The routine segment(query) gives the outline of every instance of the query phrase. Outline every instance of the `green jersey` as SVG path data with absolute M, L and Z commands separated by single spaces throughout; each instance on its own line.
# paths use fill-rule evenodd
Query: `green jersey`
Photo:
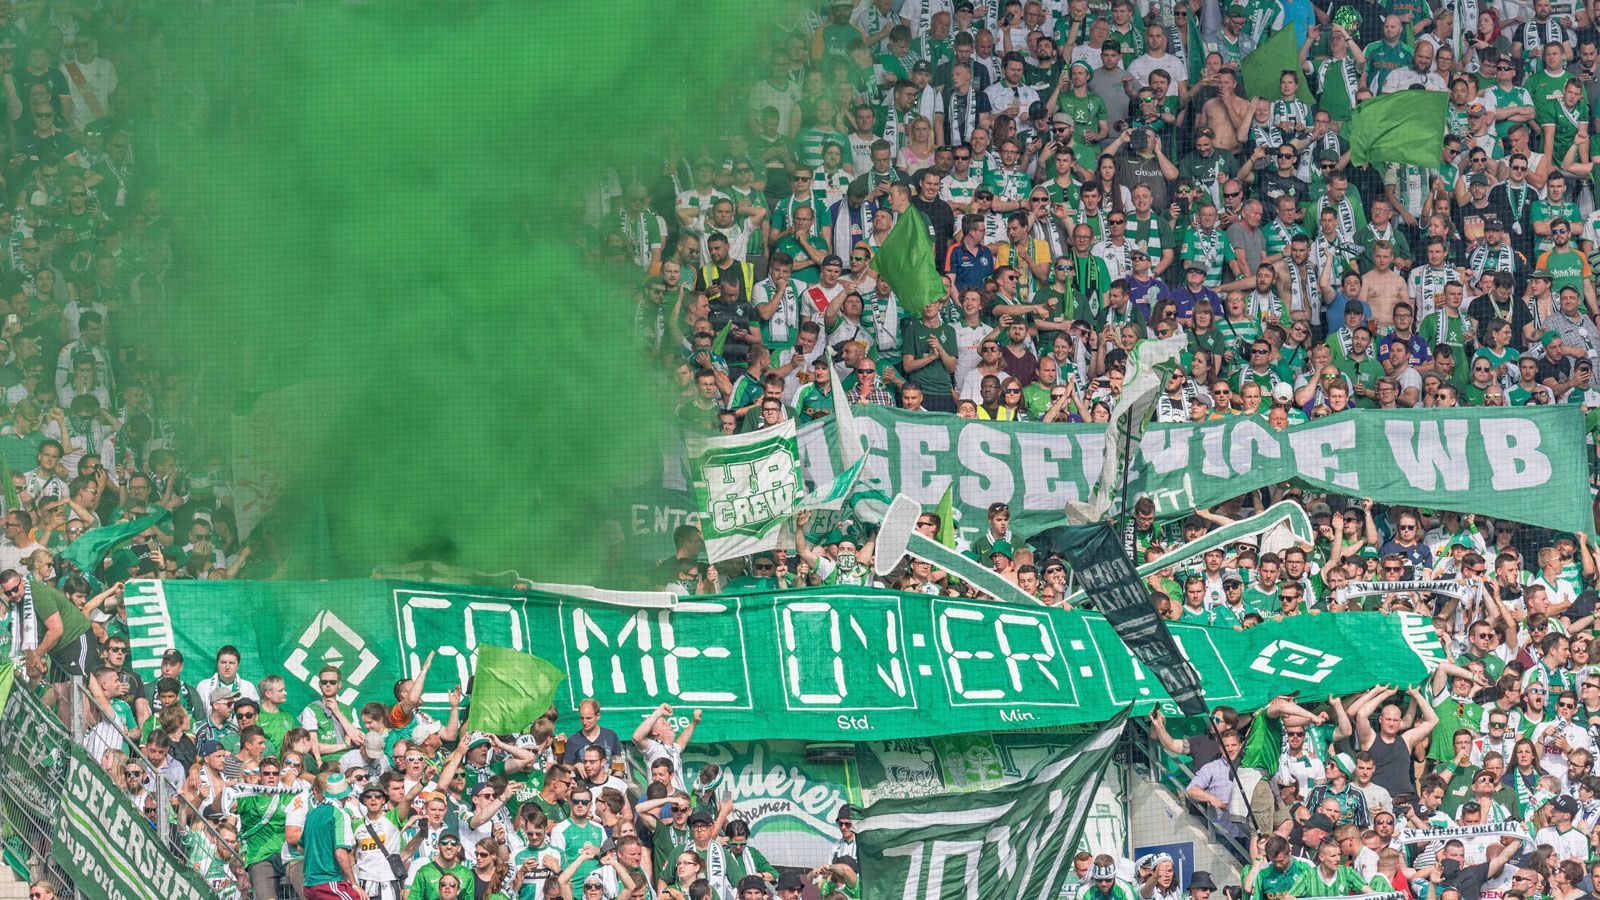
M 336 803 L 327 802 L 318 805 L 307 813 L 300 844 L 304 849 L 304 884 L 307 888 L 346 880 L 338 861 L 336 849 L 354 850 L 355 836 L 350 816 Z
M 439 881 L 444 874 L 452 874 L 457 878 L 462 886 L 462 893 L 466 894 L 474 889 L 475 882 L 472 870 L 464 861 L 458 861 L 456 865 L 447 869 L 440 868 L 437 862 L 431 860 L 418 869 L 411 883 L 406 900 L 439 900 L 440 894 L 438 889 Z
M 1304 859 L 1291 857 L 1289 867 L 1285 870 L 1280 870 L 1270 863 L 1255 869 L 1253 900 L 1277 900 L 1286 895 L 1301 896 L 1295 889 L 1302 876 L 1314 874 L 1316 868 Z
M 1226 234 L 1219 229 L 1205 230 L 1193 228 L 1184 234 L 1181 257 L 1184 261 L 1199 264 L 1206 272 L 1205 285 L 1213 289 L 1220 287 L 1224 280 L 1225 272 L 1231 281 L 1233 273 L 1230 263 L 1237 258 L 1237 252 Z
M 1392 45 L 1380 39 L 1368 45 L 1365 51 L 1368 85 L 1374 95 L 1381 94 L 1385 80 L 1392 72 L 1411 66 L 1412 48 L 1402 41 Z
M 1300 874 L 1289 893 L 1296 897 L 1331 896 L 1341 896 L 1366 893 L 1366 883 L 1352 867 L 1342 865 L 1338 867 L 1331 879 L 1324 878 L 1318 867 L 1308 865 L 1308 869 Z
M 239 820 L 239 834 L 242 845 L 244 862 L 246 866 L 277 856 L 281 852 L 285 839 L 285 817 L 294 795 L 286 791 L 275 791 L 270 793 L 238 795 L 233 802 L 233 811 Z

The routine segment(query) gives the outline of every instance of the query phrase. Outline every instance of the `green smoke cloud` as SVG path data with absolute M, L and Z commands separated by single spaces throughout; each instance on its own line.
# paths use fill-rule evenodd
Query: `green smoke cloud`
M 544 578 L 596 579 L 596 511 L 615 501 L 618 482 L 659 468 L 658 446 L 669 434 L 670 402 L 656 367 L 637 358 L 632 312 L 635 282 L 578 253 L 585 191 L 606 167 L 661 166 L 664 129 L 711 123 L 709 96 L 741 76 L 732 30 L 752 27 L 723 4 L 626 3 L 385 4 L 284 13 L 242 8 L 229 19 L 164 21 L 167 52 L 210 83 L 211 115 L 202 123 L 152 122 L 166 148 L 167 206 L 181 217 L 187 248 L 166 314 L 137 340 L 154 346 L 154 360 L 199 374 L 208 408 L 196 442 L 207 449 L 227 446 L 230 411 L 255 408 L 287 439 L 271 463 L 290 480 L 272 535 L 298 578 L 364 574 L 375 565 L 425 558 L 491 571 L 513 568 Z

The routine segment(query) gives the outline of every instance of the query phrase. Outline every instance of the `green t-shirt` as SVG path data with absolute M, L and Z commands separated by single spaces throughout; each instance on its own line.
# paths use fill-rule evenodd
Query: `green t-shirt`
M 1099 123 L 1108 121 L 1108 110 L 1103 100 L 1093 90 L 1089 90 L 1086 97 L 1078 97 L 1070 91 L 1063 92 L 1058 99 L 1058 110 L 1071 116 L 1075 125 L 1074 134 L 1079 135 L 1098 130 Z M 1079 163 L 1090 169 L 1089 161 L 1079 158 Z
M 1297 897 L 1328 896 L 1341 896 L 1366 892 L 1366 883 L 1352 867 L 1340 865 L 1331 881 L 1325 881 L 1317 867 L 1309 865 L 1299 876 L 1288 892 Z
M 59 614 L 63 632 L 54 649 L 60 650 L 89 631 L 91 626 L 89 619 L 64 595 L 52 586 L 29 579 L 38 623 L 42 634 L 46 620 L 53 614 Z
M 931 329 L 919 320 L 910 320 L 903 325 L 900 344 L 903 353 L 916 357 L 926 356 L 931 350 L 927 339 L 932 336 L 952 357 L 958 353 L 954 330 L 947 323 Z M 953 382 L 951 374 L 939 360 L 935 360 L 909 374 L 907 379 L 929 393 L 936 392 L 947 394 L 952 390 Z
M 355 842 L 354 830 L 348 814 L 335 803 L 321 803 L 307 813 L 300 845 L 304 851 L 304 884 L 307 888 L 345 880 L 345 875 L 338 863 L 336 849 L 354 850 Z
M 263 730 L 269 743 L 269 751 L 273 756 L 281 753 L 284 735 L 290 730 L 298 726 L 294 718 L 284 710 L 280 709 L 273 712 L 262 710 L 258 713 L 257 723 Z
M 1380 39 L 1368 45 L 1365 51 L 1368 86 L 1375 95 L 1382 93 L 1383 84 L 1387 77 L 1395 71 L 1410 66 L 1412 57 L 1412 48 L 1402 41 L 1392 46 Z
M 551 830 L 549 840 L 551 848 L 559 852 L 563 868 L 570 866 L 579 859 L 579 854 L 586 845 L 591 844 L 598 848 L 606 841 L 606 830 L 593 820 L 581 824 L 569 818 Z M 574 876 L 574 883 L 581 884 L 582 880 L 599 865 L 598 860 L 590 859 L 580 866 Z
M 1557 121 L 1556 105 L 1559 101 L 1566 82 L 1571 79 L 1570 75 L 1564 72 L 1554 75 L 1548 74 L 1540 62 L 1537 71 L 1527 76 L 1523 85 L 1532 101 L 1535 111 L 1535 121 L 1540 124 Z
M 1292 857 L 1287 871 L 1279 871 L 1271 862 L 1256 870 L 1253 900 L 1276 900 L 1286 894 L 1300 895 L 1294 889 L 1301 877 L 1315 872 L 1315 867 L 1305 860 Z
M 285 817 L 294 796 L 287 793 L 246 794 L 235 801 L 233 810 L 239 819 L 239 833 L 244 852 L 244 861 L 246 866 L 277 856 L 280 852 L 285 840 Z
M 1538 268 L 1549 272 L 1552 279 L 1552 292 L 1559 293 L 1563 287 L 1570 286 L 1582 291 L 1584 279 L 1589 269 L 1586 257 L 1569 244 L 1569 249 L 1562 251 L 1553 249 L 1538 257 Z
M 452 874 L 460 880 L 463 895 L 470 895 L 475 883 L 472 871 L 464 862 L 459 862 L 453 867 L 447 870 L 440 869 L 436 862 L 430 861 L 417 870 L 406 900 L 438 900 L 439 896 L 438 884 L 444 874 Z

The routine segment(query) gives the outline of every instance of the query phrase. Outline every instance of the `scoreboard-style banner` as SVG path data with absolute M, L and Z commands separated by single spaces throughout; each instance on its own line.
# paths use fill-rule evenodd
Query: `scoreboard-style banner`
M 1102 722 L 1130 703 L 1138 714 L 1168 699 L 1157 679 L 1140 665 L 1101 616 L 1081 612 L 855 588 L 744 594 L 619 602 L 615 596 L 578 588 L 586 596 L 506 591 L 372 579 L 340 582 L 131 581 L 126 594 L 136 670 L 148 681 L 157 677 L 162 650 L 175 645 L 188 660 L 182 676 L 191 683 L 211 674 L 217 649 L 232 644 L 242 652 L 241 674 L 252 681 L 272 673 L 286 677 L 293 714 L 314 698 L 315 673 L 327 662 L 344 672 L 344 702 L 391 701 L 394 681 L 416 674 L 429 651 L 437 654 L 424 686 L 425 709 L 445 711 L 450 690 L 467 684 L 479 643 L 520 648 L 555 663 L 569 674 L 556 699 L 563 723 L 576 722 L 572 711 L 585 696 L 601 702 L 606 723 L 626 739 L 640 717 L 667 701 L 680 717 L 704 710 L 696 741 L 713 742 L 803 736 L 809 740 L 872 740 Z M 1342 612 L 1298 617 L 1241 632 L 1173 623 L 1169 629 L 1202 678 L 1208 703 L 1253 709 L 1290 690 L 1307 699 L 1350 693 L 1378 684 L 1418 684 L 1443 655 L 1426 617 Z

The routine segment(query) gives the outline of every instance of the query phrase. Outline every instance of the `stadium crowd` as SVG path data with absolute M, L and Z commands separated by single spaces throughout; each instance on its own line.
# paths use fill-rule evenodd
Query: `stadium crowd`
M 867 0 L 795 5 L 789 29 L 759 36 L 764 69 L 705 119 L 699 140 L 666 143 L 661 168 L 605 178 L 580 237 L 592 259 L 638 277 L 637 335 L 671 375 L 686 426 L 729 433 L 824 417 L 842 400 L 1000 421 L 1104 422 L 1137 340 L 1185 334 L 1190 347 L 1157 404 L 1162 422 L 1258 415 L 1274 429 L 1353 408 L 1600 404 L 1594 265 L 1599 247 L 1600 9 L 1541 0 L 1435 4 L 1419 0 L 1162 4 L 1159 0 Z M 519 735 L 481 735 L 419 711 L 420 679 L 346 705 L 337 667 L 317 673 L 318 703 L 287 710 L 284 678 L 239 679 L 242 649 L 219 647 L 204 680 L 185 677 L 183 655 L 170 650 L 150 684 L 131 671 L 124 578 L 227 578 L 251 574 L 226 471 L 183 447 L 184 385 L 148 366 L 124 326 L 164 292 L 176 236 L 126 113 L 155 104 L 164 82 L 122 47 L 134 3 L 0 2 L 0 80 L 6 102 L 0 356 L 6 438 L 26 443 L 34 463 L 9 470 L 0 552 L 0 645 L 30 679 L 83 678 L 96 701 L 85 740 L 148 817 L 179 816 L 177 848 L 223 896 L 338 898 L 731 898 L 860 896 L 851 808 L 838 811 L 839 843 L 810 870 L 779 872 L 756 851 L 714 770 L 686 771 L 669 707 L 617 734 L 590 700 L 575 725 L 541 717 Z M 1452 512 L 1394 508 L 1281 486 L 1167 522 L 1144 500 L 1130 511 L 1137 550 L 1145 559 L 1285 497 L 1305 504 L 1317 540 L 1276 553 L 1230 545 L 1150 576 L 1153 600 L 1169 619 L 1243 629 L 1273 618 L 1377 609 L 1429 615 L 1450 657 L 1428 684 L 1304 705 L 1286 696 L 1251 717 L 1222 706 L 1206 732 L 1151 716 L 1155 738 L 1193 771 L 1177 788 L 1251 859 L 1232 884 L 1260 900 L 1394 892 L 1421 900 L 1569 900 L 1600 891 L 1599 661 L 1592 661 L 1597 575 L 1592 541 Z M 803 518 L 792 546 L 732 563 L 706 565 L 697 529 L 684 527 L 653 584 L 695 594 L 819 583 L 873 584 L 871 528 L 853 523 L 807 542 Z M 1352 165 L 1342 130 L 1370 97 L 1411 88 L 1450 93 L 1442 166 Z M 1133 861 L 1080 855 L 1070 891 L 1082 900 L 1205 900 L 1219 885 L 1158 855 Z M 909 315 L 873 268 L 876 250 L 904 215 L 927 227 L 948 296 Z M 1067 603 L 1067 565 L 1033 550 L 997 504 L 968 550 L 1046 605 Z M 1239 67 L 1267 36 L 1292 28 L 1312 103 L 1287 71 L 1275 97 L 1245 96 Z M 67 555 L 82 534 L 164 509 L 174 516 L 81 569 Z M 972 592 L 952 574 L 911 560 L 882 584 L 907 591 Z M 1413 839 L 1406 831 L 1480 826 L 1449 839 Z M 181 799 L 172 812 L 157 805 L 159 778 Z M 917 525 L 936 535 L 947 523 L 925 512 Z

